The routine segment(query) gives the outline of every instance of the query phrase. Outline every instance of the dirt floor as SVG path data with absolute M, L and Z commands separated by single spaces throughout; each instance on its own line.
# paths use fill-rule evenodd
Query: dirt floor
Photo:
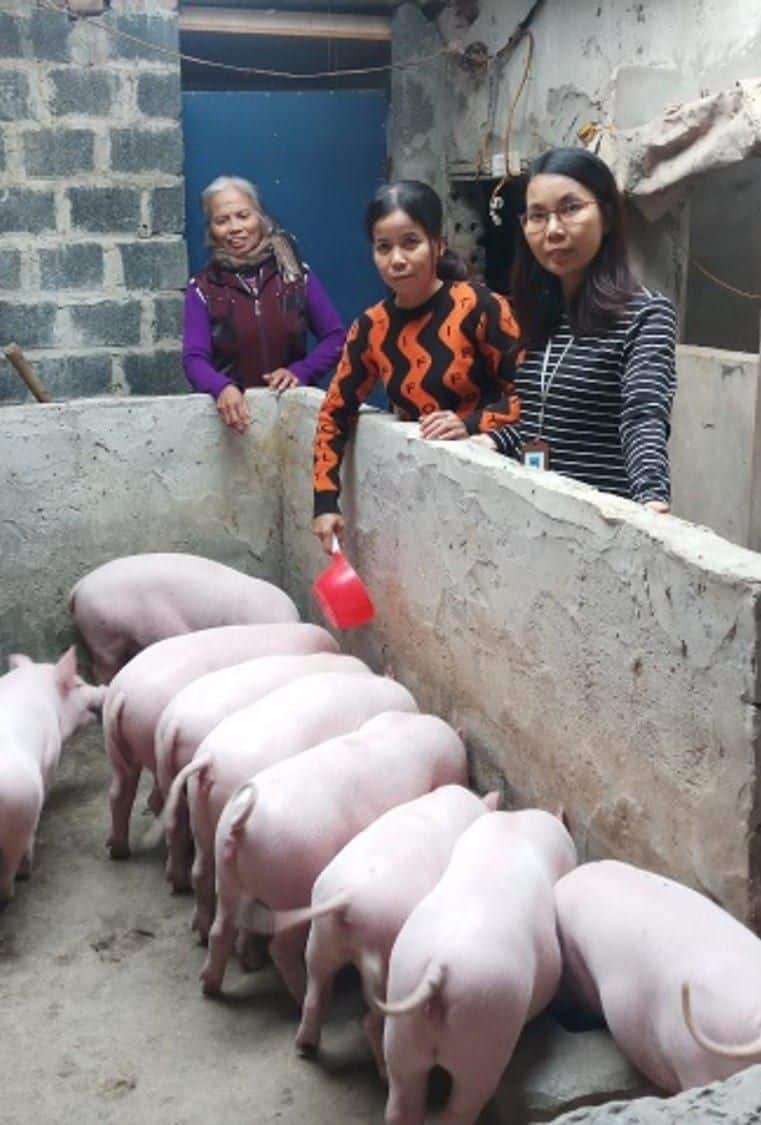
M 298 1014 L 271 966 L 247 977 L 231 964 L 221 1000 L 204 999 L 197 979 L 205 954 L 189 931 L 190 897 L 171 895 L 163 878 L 163 851 L 152 817 L 140 816 L 145 790 L 133 815 L 133 859 L 122 863 L 111 862 L 106 851 L 108 770 L 99 729 L 92 728 L 74 738 L 64 750 L 60 771 L 42 818 L 32 879 L 17 885 L 16 898 L 0 915 L 0 1122 L 4 1125 L 181 1125 L 361 1123 L 382 1123 L 385 1091 L 377 1077 L 359 1025 L 360 998 L 351 988 L 333 1001 L 320 1063 L 301 1060 L 292 1046 Z

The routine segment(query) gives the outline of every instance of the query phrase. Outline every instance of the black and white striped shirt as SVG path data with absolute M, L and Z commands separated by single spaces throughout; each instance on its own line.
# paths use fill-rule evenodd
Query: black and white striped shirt
M 615 327 L 600 335 L 573 338 L 565 313 L 552 338 L 544 383 L 555 372 L 546 399 L 542 437 L 550 444 L 550 469 L 598 488 L 642 502 L 671 498 L 667 445 L 670 411 L 676 387 L 676 317 L 673 305 L 666 297 L 643 289 L 631 298 Z M 545 349 L 529 351 L 516 373 L 515 386 L 521 401 L 521 423 L 489 432 L 503 454 L 519 457 L 521 443 L 537 438 L 541 403 L 541 374 Z

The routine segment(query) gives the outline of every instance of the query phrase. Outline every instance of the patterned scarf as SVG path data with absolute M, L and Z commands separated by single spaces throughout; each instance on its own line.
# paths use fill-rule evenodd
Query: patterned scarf
M 282 228 L 275 228 L 264 237 L 253 251 L 241 257 L 231 255 L 219 248 L 213 248 L 211 257 L 214 263 L 222 269 L 235 273 L 242 272 L 252 272 L 268 260 L 274 256 L 278 272 L 287 285 L 304 281 L 304 267 L 298 256 L 294 241 Z

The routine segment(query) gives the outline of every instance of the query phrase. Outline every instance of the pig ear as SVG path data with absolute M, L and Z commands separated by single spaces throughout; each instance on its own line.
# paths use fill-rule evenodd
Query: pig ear
M 14 653 L 9 655 L 8 660 L 8 665 L 10 671 L 28 664 L 32 663 L 31 658 L 21 653 Z
M 501 797 L 499 792 L 497 790 L 493 790 L 483 797 L 483 803 L 489 811 L 496 811 L 499 809 Z
M 55 667 L 55 676 L 58 687 L 63 691 L 69 691 L 74 687 L 77 674 L 77 663 L 76 650 L 75 646 L 71 646 L 58 661 Z

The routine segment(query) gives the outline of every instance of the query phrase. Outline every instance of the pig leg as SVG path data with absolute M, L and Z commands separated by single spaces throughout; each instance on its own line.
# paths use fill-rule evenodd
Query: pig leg
M 304 998 L 306 978 L 303 956 L 308 930 L 308 923 L 289 929 L 275 935 L 270 944 L 270 955 L 288 990 L 300 1007 Z
M 189 858 L 192 852 L 192 842 L 187 802 L 181 798 L 176 807 L 176 818 L 174 826 L 171 832 L 167 829 L 166 838 L 167 850 L 166 877 L 175 893 L 189 890 L 191 886 Z
M 387 1077 L 387 1070 L 383 1053 L 383 1035 L 385 1020 L 382 1014 L 376 1010 L 370 1009 L 363 1018 L 363 1028 L 374 1057 L 380 1078 L 385 1081 Z
M 125 762 L 118 766 L 114 763 L 109 793 L 112 824 L 112 830 L 107 842 L 111 858 L 115 860 L 126 859 L 130 856 L 129 839 L 129 821 L 137 790 L 140 776 L 140 768 L 128 767 Z
M 208 787 L 202 788 L 192 776 L 188 781 L 188 801 L 190 825 L 195 845 L 195 853 L 191 875 L 191 880 L 195 898 L 195 907 L 191 929 L 198 932 L 201 943 L 206 945 L 214 916 L 215 902 L 214 829 L 209 825 L 208 804 Z
M 226 966 L 235 946 L 236 932 L 234 921 L 236 913 L 234 901 L 226 901 L 226 896 L 220 894 L 215 918 L 209 934 L 209 950 L 201 975 L 203 990 L 206 995 L 215 995 L 220 992 Z
M 391 1076 L 385 1115 L 386 1125 L 425 1125 L 428 1070 L 424 1069 L 414 1073 L 406 1073 L 403 1084 Z
M 27 849 L 22 856 L 17 869 L 16 874 L 17 879 L 25 880 L 30 878 L 33 862 L 34 845 L 32 840 Z

